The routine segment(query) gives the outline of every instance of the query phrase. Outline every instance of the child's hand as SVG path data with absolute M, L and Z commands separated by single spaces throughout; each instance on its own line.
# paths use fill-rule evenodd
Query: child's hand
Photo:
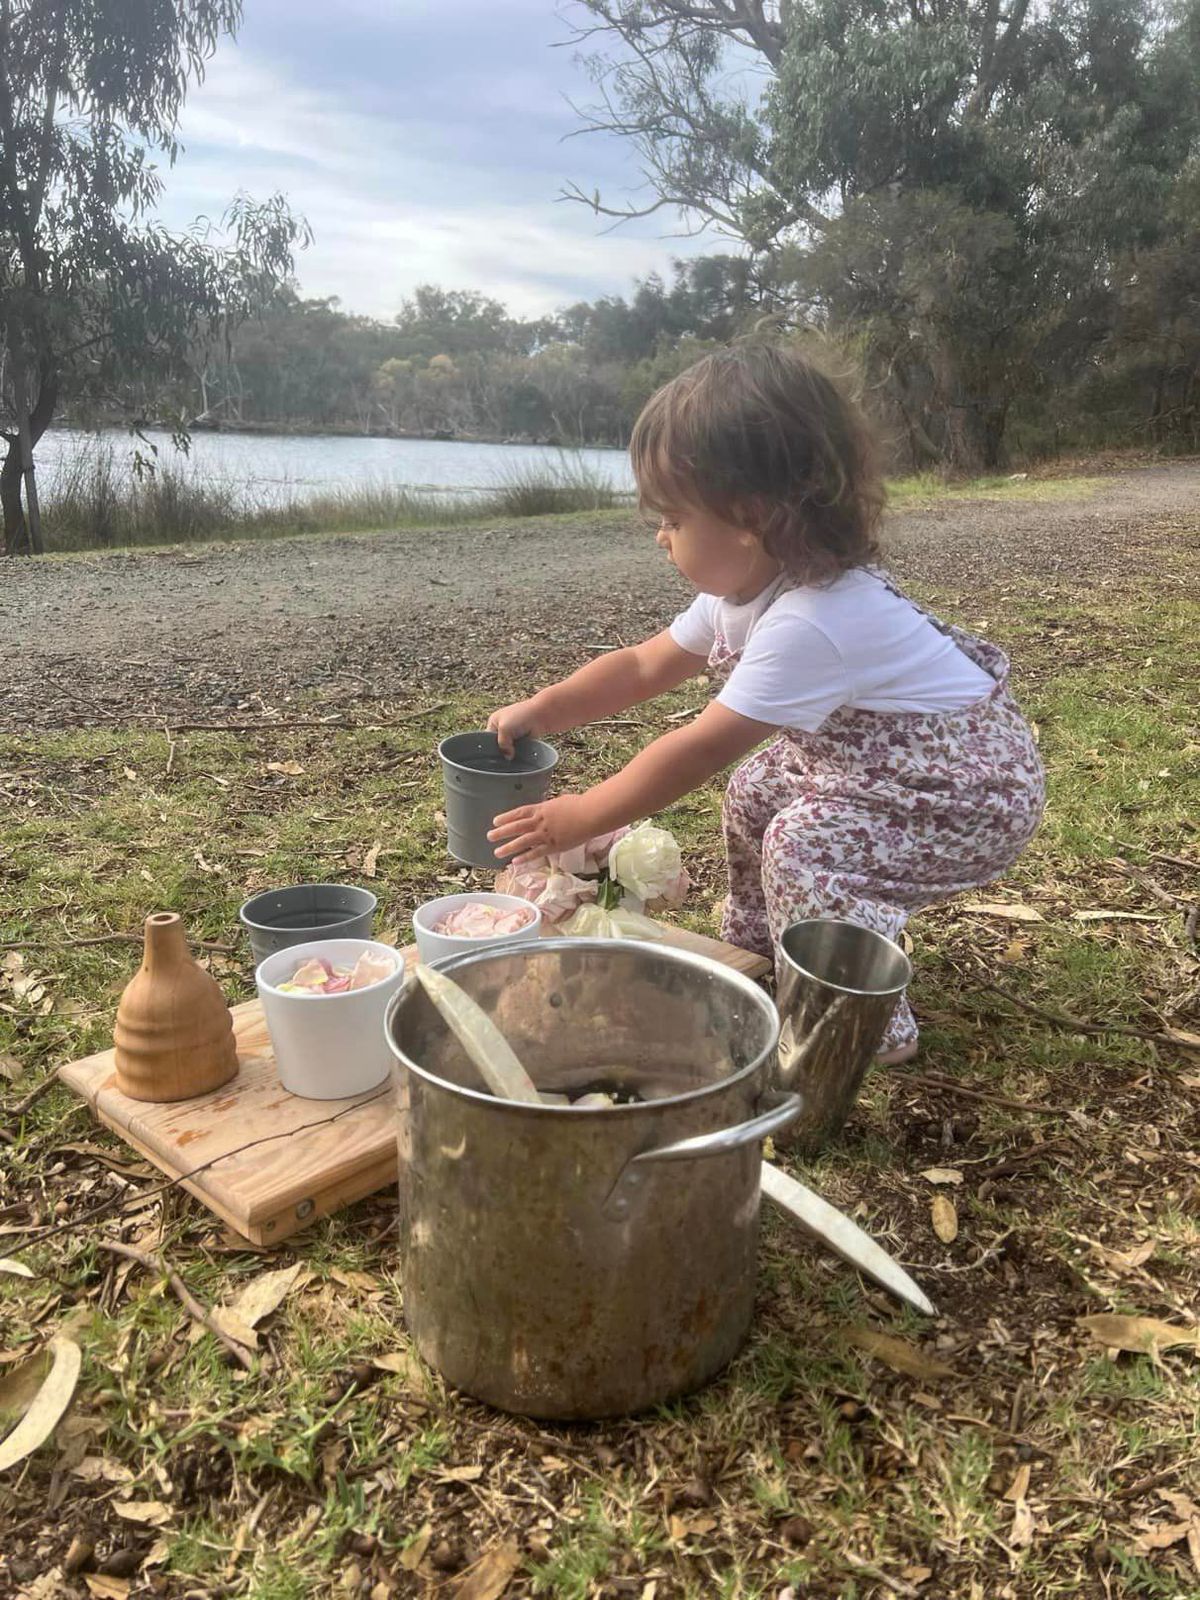
M 585 796 L 565 795 L 536 804 L 515 809 L 496 817 L 487 838 L 494 845 L 497 858 L 518 866 L 586 843 L 596 832 L 588 815 L 589 809 Z
M 533 699 L 528 699 L 497 710 L 489 717 L 487 728 L 496 734 L 502 753 L 511 759 L 514 755 L 516 740 L 526 736 L 537 736 L 541 730 L 535 713 Z

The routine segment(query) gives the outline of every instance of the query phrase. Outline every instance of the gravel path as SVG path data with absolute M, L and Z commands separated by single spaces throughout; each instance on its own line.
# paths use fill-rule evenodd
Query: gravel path
M 10 730 L 148 720 L 228 720 L 240 706 L 250 721 L 267 713 L 327 715 L 340 707 L 361 715 L 374 703 L 415 704 L 446 690 L 515 694 L 557 669 L 585 658 L 587 647 L 634 640 L 664 623 L 686 593 L 644 529 L 625 513 L 605 518 L 467 529 L 296 539 L 40 560 L 0 560 L 0 655 L 5 661 L 0 726 Z M 1117 586 L 1151 575 L 1186 582 L 1180 532 L 1200 520 L 1200 461 L 1115 473 L 1085 499 L 995 502 L 951 500 L 889 520 L 891 562 L 900 575 L 933 587 L 951 603 L 968 603 L 1014 581 Z

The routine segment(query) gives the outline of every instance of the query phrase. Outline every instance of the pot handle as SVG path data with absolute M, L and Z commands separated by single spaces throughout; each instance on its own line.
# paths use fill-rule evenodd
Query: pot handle
M 628 1213 L 634 1193 L 642 1186 L 652 1165 L 661 1162 L 693 1159 L 729 1153 L 759 1142 L 794 1121 L 803 1108 L 803 1098 L 800 1094 L 771 1091 L 766 1098 L 775 1102 L 767 1110 L 740 1124 L 684 1139 L 668 1145 L 642 1152 L 629 1160 L 619 1175 L 601 1208 L 605 1215 L 620 1221 Z

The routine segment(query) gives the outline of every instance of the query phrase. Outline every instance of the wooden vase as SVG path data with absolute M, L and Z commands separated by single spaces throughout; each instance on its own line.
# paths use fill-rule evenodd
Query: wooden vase
M 180 915 L 162 911 L 146 918 L 143 965 L 123 992 L 118 1008 L 114 1033 L 117 1086 L 127 1096 L 145 1101 L 168 1102 L 194 1097 L 219 1088 L 237 1074 L 238 1060 L 230 1009 L 216 981 L 191 957 Z

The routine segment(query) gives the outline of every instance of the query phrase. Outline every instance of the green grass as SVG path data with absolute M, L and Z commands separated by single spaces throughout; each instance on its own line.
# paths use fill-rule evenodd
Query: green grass
M 888 504 L 894 510 L 917 510 L 942 500 L 977 500 L 1054 503 L 1066 500 L 1087 499 L 1103 487 L 1105 480 L 1098 476 L 1076 475 L 1049 478 L 1034 476 L 1022 472 L 1009 475 L 994 475 L 959 481 L 949 480 L 935 473 L 918 474 L 888 481 Z
M 195 1202 L 179 1196 L 127 1225 L 164 1229 L 163 1251 L 204 1304 L 220 1301 L 264 1268 L 300 1259 L 313 1275 L 266 1324 L 262 1364 L 252 1375 L 230 1368 L 207 1336 L 193 1342 L 174 1296 L 138 1268 L 120 1282 L 85 1225 L 32 1245 L 0 1235 L 0 1254 L 19 1256 L 40 1274 L 34 1283 L 0 1274 L 0 1352 L 31 1347 L 65 1321 L 85 1351 L 75 1415 L 91 1431 L 58 1441 L 7 1481 L 6 1560 L 50 1571 L 73 1534 L 90 1528 L 100 1559 L 130 1538 L 175 1594 L 220 1588 L 256 1600 L 343 1593 L 356 1565 L 366 1593 L 454 1594 L 452 1576 L 504 1539 L 516 1539 L 522 1559 L 505 1599 L 588 1600 L 656 1589 L 658 1600 L 774 1600 L 789 1583 L 799 1594 L 874 1597 L 890 1591 L 876 1575 L 925 1595 L 1196 1596 L 1187 1545 L 1142 1551 L 1139 1536 L 1173 1517 L 1158 1491 L 1194 1493 L 1200 1362 L 1186 1352 L 1110 1359 L 1076 1320 L 1096 1310 L 1138 1312 L 1178 1322 L 1199 1304 L 1194 1170 L 1197 1055 L 1118 1034 L 1083 1036 L 1048 1025 L 987 986 L 1089 1020 L 1200 1031 L 1194 1014 L 1200 968 L 1183 935 L 1197 876 L 1167 858 L 1200 859 L 1194 800 L 1200 753 L 1193 691 L 1196 608 L 1148 591 L 1050 597 L 1013 583 L 995 630 L 1013 653 L 1051 778 L 1044 830 L 1011 877 L 981 898 L 1033 907 L 1043 920 L 1017 923 L 945 907 L 913 920 L 916 1003 L 924 1047 L 915 1075 L 872 1075 L 843 1142 L 798 1170 L 902 1257 L 940 1306 L 933 1324 L 899 1311 L 773 1216 L 765 1218 L 755 1329 L 728 1374 L 655 1415 L 588 1429 L 504 1420 L 449 1392 L 417 1363 L 346 1397 L 347 1377 L 366 1359 L 406 1348 L 392 1199 L 385 1194 L 325 1220 L 271 1257 L 222 1241 L 222 1229 Z M 63 1089 L 15 1119 L 10 1108 L 58 1062 L 107 1044 L 115 1002 L 138 960 L 134 943 L 80 945 L 70 941 L 136 929 L 151 910 L 185 914 L 191 936 L 237 946 L 236 907 L 256 887 L 315 876 L 356 880 L 375 840 L 381 936 L 403 940 L 417 902 L 464 880 L 446 859 L 433 749 L 439 735 L 476 722 L 487 707 L 468 693 L 395 729 L 183 735 L 168 771 L 161 732 L 99 728 L 0 739 L 9 807 L 0 859 L 0 941 L 32 941 L 21 966 L 0 969 L 0 1054 L 25 1068 L 9 1092 L 0 1222 L 7 1229 L 69 1220 L 113 1190 L 92 1151 L 132 1159 Z M 695 684 L 613 728 L 563 740 L 563 772 L 576 784 L 613 768 L 700 695 Z M 712 903 L 722 890 L 715 785 L 671 810 L 697 884 L 685 918 L 712 930 Z M 951 1380 L 897 1375 L 850 1343 L 848 1330 L 863 1323 L 892 1332 L 953 1369 Z M 101 1455 L 135 1474 L 131 1489 L 68 1487 L 52 1518 L 44 1510 L 62 1450 Z M 960 1234 L 952 1246 L 936 1240 L 930 1225 L 930 1166 L 955 1166 Z M 163 1529 L 132 1533 L 111 1508 L 118 1493 L 172 1510 Z M 1004 1497 L 1023 1465 L 1035 1524 L 1029 1549 L 1009 1550 L 1015 1505 Z M 241 949 L 208 958 L 231 1000 L 251 994 L 250 964 Z M 1106 1263 L 1103 1253 L 1154 1241 L 1154 1253 L 1137 1272 Z M 1076 912 L 1132 911 L 1151 920 L 1078 921 Z M 403 1554 L 430 1529 L 419 1575 L 407 1571 Z M 935 1073 L 986 1097 L 959 1097 L 921 1075 Z M 299 775 L 271 773 L 268 762 L 298 762 Z

